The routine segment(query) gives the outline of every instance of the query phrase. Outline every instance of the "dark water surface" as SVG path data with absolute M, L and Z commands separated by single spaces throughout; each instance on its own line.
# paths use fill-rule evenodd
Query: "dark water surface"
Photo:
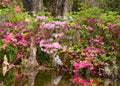
M 0 86 L 120 86 L 120 80 L 105 79 L 96 77 L 81 77 L 79 74 L 75 73 L 74 74 L 65 72 L 58 72 L 51 70 L 52 71 L 45 70 L 37 71 L 33 70 L 33 71 L 28 70 L 30 71 L 21 70 L 23 71 L 16 69 L 10 69 L 5 75 L 4 77 L 1 69 L 0 72 Z

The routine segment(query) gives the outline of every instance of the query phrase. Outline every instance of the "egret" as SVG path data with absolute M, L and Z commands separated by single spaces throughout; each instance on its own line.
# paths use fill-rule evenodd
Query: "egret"
M 60 66 L 64 66 L 63 62 L 62 61 L 59 57 L 59 55 L 55 55 L 54 58 L 56 64 Z
M 9 69 L 9 65 L 6 55 L 4 55 L 4 60 L 2 66 L 3 71 L 3 75 L 4 77 L 6 73 Z

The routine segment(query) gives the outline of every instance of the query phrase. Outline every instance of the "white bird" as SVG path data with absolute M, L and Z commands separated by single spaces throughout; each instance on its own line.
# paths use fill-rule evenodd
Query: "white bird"
M 3 71 L 3 75 L 4 77 L 6 73 L 9 69 L 9 65 L 6 55 L 4 55 L 4 60 L 2 66 Z
M 57 65 L 61 66 L 65 66 L 64 65 L 60 58 L 59 59 L 59 55 L 55 55 L 54 58 L 54 59 L 57 64 Z

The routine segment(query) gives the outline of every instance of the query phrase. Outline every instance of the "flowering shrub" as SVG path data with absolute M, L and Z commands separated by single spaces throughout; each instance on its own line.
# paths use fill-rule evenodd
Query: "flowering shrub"
M 100 72 L 103 68 L 105 63 L 111 64 L 113 61 L 117 61 L 117 63 L 119 63 L 119 59 L 118 57 L 120 56 L 119 52 L 120 48 L 120 17 L 117 13 L 109 12 L 104 12 L 103 10 L 96 8 L 92 8 L 87 10 L 83 10 L 79 12 L 75 15 L 71 15 L 60 20 L 63 20 L 61 21 L 55 20 L 54 18 L 45 16 L 36 16 L 35 18 L 28 16 L 28 14 L 22 12 L 22 8 L 20 8 L 20 6 L 15 4 L 12 8 L 6 8 L 7 10 L 6 12 L 4 9 L 1 11 L 5 11 L 5 14 L 1 14 L 3 18 L 5 16 L 6 18 L 0 21 L 0 31 L 1 29 L 0 36 L 0 55 L 2 58 L 4 54 L 6 54 L 10 61 L 14 62 L 19 59 L 21 58 L 28 57 L 29 55 L 29 48 L 31 41 L 31 37 L 35 37 L 34 41 L 38 49 L 38 55 L 42 55 L 40 57 L 44 56 L 43 53 L 47 54 L 51 56 L 55 51 L 59 51 L 56 53 L 59 54 L 66 67 L 75 71 L 79 71 L 82 70 L 87 69 L 91 72 L 95 71 Z M 7 14 L 10 12 L 13 12 L 8 16 Z M 2 5 L 5 6 L 5 4 Z

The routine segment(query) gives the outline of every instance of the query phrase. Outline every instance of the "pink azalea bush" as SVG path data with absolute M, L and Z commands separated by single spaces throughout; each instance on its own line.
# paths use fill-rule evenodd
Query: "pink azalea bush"
M 111 64 L 115 63 L 113 61 L 117 60 L 117 63 L 119 63 L 118 57 L 120 56 L 119 53 L 120 47 L 119 49 L 120 43 L 120 30 L 119 15 L 116 14 L 114 15 L 107 13 L 108 12 L 105 13 L 101 10 L 96 8 L 78 12 L 77 15 L 69 15 L 73 18 L 72 19 L 66 18 L 67 19 L 61 21 L 55 20 L 50 17 L 51 21 L 47 16 L 37 16 L 34 18 L 27 15 L 22 12 L 22 8 L 20 8 L 17 4 L 13 6 L 14 9 L 12 14 L 17 11 L 20 14 L 12 15 L 15 16 L 12 20 L 11 18 L 12 16 L 8 16 L 7 14 L 12 11 L 9 9 L 8 13 L 4 14 L 5 18 L 6 19 L 0 21 L 0 47 L 0 56 L 4 57 L 3 56 L 5 52 L 9 58 L 13 60 L 13 62 L 22 58 L 27 57 L 29 56 L 31 39 L 33 37 L 35 38 L 34 41 L 38 51 L 37 50 L 38 58 L 40 54 L 42 58 L 41 52 L 42 54 L 44 53 L 49 55 L 50 57 L 55 51 L 59 51 L 57 53 L 68 69 L 72 69 L 73 71 L 78 72 L 82 70 L 88 70 L 92 73 L 100 74 L 101 76 L 101 70 L 98 69 L 103 69 L 105 63 Z M 5 2 L 4 0 L 2 1 L 4 7 Z M 7 0 L 6 3 L 10 3 Z M 97 11 L 98 9 L 98 13 L 96 13 Z M 104 14 L 108 14 L 106 15 L 102 15 Z M 6 46 L 3 45 L 6 44 Z

